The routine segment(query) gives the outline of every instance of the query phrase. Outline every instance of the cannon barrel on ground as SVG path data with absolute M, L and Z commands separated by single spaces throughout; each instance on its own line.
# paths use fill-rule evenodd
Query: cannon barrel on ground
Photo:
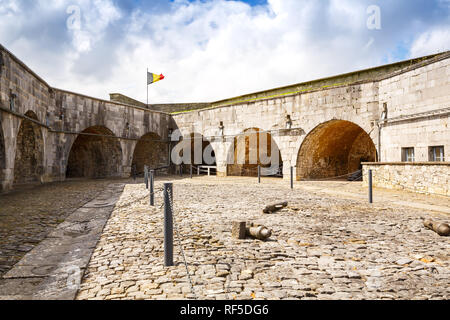
M 257 239 L 265 241 L 266 240 L 272 235 L 272 231 L 267 228 L 263 226 L 251 226 L 247 228 L 246 229 L 246 233 L 252 237 Z
M 288 202 L 286 201 L 284 202 L 283 202 L 271 205 L 266 206 L 263 210 L 263 213 L 268 214 L 278 211 L 288 206 Z
M 425 227 L 437 233 L 438 235 L 443 236 L 449 236 L 450 234 L 450 227 L 449 225 L 445 223 L 442 223 L 436 222 L 428 219 L 423 221 L 423 223 Z
M 260 225 L 256 225 L 252 223 L 248 224 L 244 221 L 233 221 L 232 226 L 232 237 L 236 239 L 245 239 L 247 236 L 250 237 L 265 241 L 272 235 L 272 231 L 266 227 Z

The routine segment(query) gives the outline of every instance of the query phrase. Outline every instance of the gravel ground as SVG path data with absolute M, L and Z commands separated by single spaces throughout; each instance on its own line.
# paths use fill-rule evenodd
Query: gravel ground
M 236 179 L 194 178 L 174 181 L 174 201 L 176 225 L 181 237 L 175 237 L 175 267 L 163 267 L 163 208 L 149 206 L 148 193 L 143 184 L 127 185 L 106 226 L 85 273 L 77 299 L 330 299 L 448 299 L 450 295 L 450 238 L 440 236 L 422 226 L 423 217 L 449 223 L 449 218 L 446 214 L 399 206 L 385 199 L 369 206 L 366 199 L 350 199 L 298 188 L 292 191 L 280 180 L 257 185 L 254 179 Z M 246 221 L 262 224 L 274 230 L 271 239 L 265 242 L 251 239 L 236 240 L 231 237 L 232 221 Z M 289 206 L 278 213 L 264 216 L 261 212 L 266 205 L 289 200 Z M 191 288 L 183 258 L 177 240 L 181 241 L 193 288 Z M 360 183 L 349 185 L 336 185 L 337 191 L 354 188 L 361 189 Z M 162 203 L 161 191 L 156 194 L 157 206 Z M 162 188 L 163 179 L 156 182 L 156 189 Z M 412 196 L 405 193 L 402 200 L 406 201 Z M 448 199 L 441 199 L 440 205 L 448 203 Z

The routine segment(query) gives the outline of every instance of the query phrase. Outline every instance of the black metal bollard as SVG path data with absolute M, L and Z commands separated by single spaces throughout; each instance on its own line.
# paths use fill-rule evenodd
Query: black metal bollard
M 133 165 L 132 168 L 132 173 L 133 181 L 136 182 L 137 174 L 137 170 L 136 165 Z
M 190 169 L 190 177 L 192 180 L 193 176 L 193 167 L 191 164 Z
M 150 173 L 150 206 L 154 206 L 154 175 L 155 171 L 153 170 L 151 170 Z
M 164 207 L 165 205 L 164 212 L 164 262 L 166 267 L 174 266 L 173 259 L 173 219 L 172 204 L 171 199 L 173 196 L 173 183 L 164 183 Z
M 181 178 L 183 175 L 183 165 L 181 164 L 179 169 L 180 171 L 179 170 L 180 176 Z
M 369 170 L 368 173 L 369 196 L 369 203 L 373 203 L 373 191 L 372 174 L 372 170 Z
M 148 167 L 146 166 L 144 166 L 144 180 L 146 185 L 146 189 L 148 189 L 149 185 L 148 187 Z
M 294 167 L 291 166 L 290 171 L 290 179 L 291 189 L 295 188 L 294 187 Z
M 261 167 L 262 166 L 258 165 L 258 182 L 260 185 L 261 181 Z

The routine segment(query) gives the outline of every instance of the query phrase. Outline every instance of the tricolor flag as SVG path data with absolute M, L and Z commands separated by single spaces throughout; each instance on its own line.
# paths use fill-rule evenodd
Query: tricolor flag
M 161 74 L 159 75 L 148 72 L 147 73 L 147 83 L 148 85 L 164 79 L 165 77 Z

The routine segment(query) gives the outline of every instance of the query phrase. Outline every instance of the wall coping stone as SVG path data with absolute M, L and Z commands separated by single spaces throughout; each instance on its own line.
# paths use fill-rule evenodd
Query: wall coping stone
M 132 108 L 147 112 L 163 114 L 164 115 L 171 115 L 167 113 L 160 111 L 152 110 L 134 105 L 126 104 L 127 103 L 122 103 L 110 100 L 107 100 L 99 98 L 89 96 L 84 94 L 73 92 L 67 90 L 56 88 L 52 88 L 53 90 L 61 92 L 66 94 L 73 95 L 74 95 L 92 100 L 105 103 L 106 104 L 111 104 L 125 107 Z
M 432 166 L 450 166 L 450 162 L 365 162 L 367 163 L 362 163 L 363 166 L 376 166 L 389 165 L 408 166 L 421 166 L 425 165 Z

